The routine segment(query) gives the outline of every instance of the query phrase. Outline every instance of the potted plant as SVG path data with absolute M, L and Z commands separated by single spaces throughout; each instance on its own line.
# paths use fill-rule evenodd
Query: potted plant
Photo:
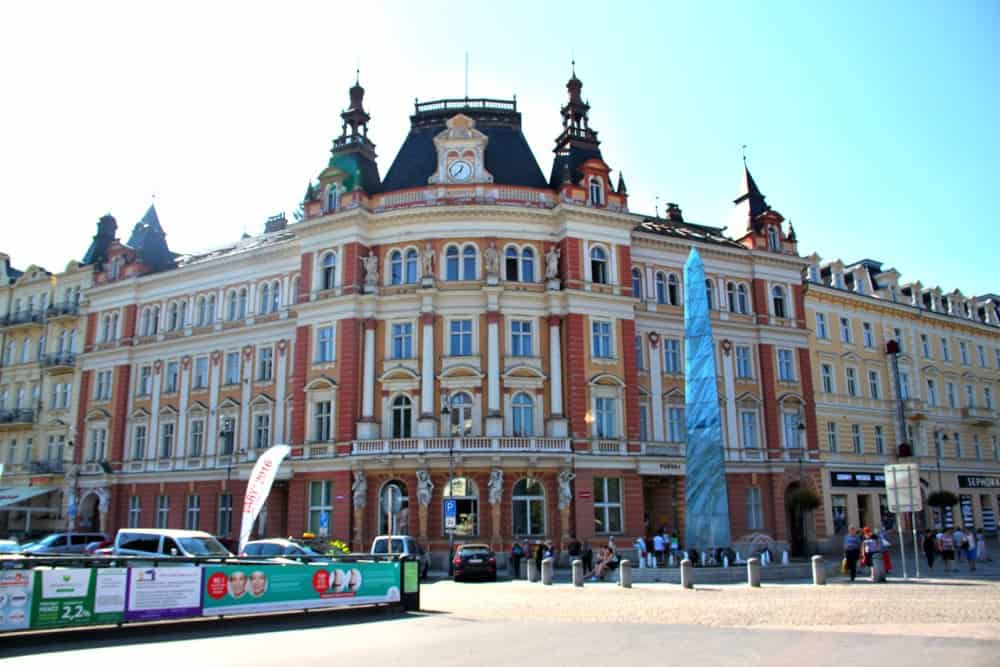
M 820 505 L 821 501 L 818 495 L 812 489 L 806 488 L 799 488 L 786 495 L 786 504 L 791 508 L 802 512 L 814 510 Z
M 927 501 L 930 506 L 943 509 L 955 506 L 958 502 L 957 496 L 952 492 L 945 490 L 938 490 L 930 494 Z

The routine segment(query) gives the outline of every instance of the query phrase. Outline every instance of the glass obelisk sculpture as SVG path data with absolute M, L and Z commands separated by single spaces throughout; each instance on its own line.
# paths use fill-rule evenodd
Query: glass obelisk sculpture
M 696 250 L 692 249 L 684 267 L 685 298 L 684 305 L 685 335 L 685 400 L 687 444 L 685 485 L 686 507 L 685 546 L 700 549 L 730 546 L 731 542 L 720 409 L 716 380 L 717 376 L 704 264 Z

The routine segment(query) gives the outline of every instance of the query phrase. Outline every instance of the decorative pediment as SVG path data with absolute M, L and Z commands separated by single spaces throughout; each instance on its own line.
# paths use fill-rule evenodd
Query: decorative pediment
M 419 380 L 420 376 L 415 369 L 401 365 L 389 368 L 378 378 L 379 382 L 385 383 L 390 381 L 409 380 Z
M 269 395 L 265 393 L 260 393 L 251 400 L 251 407 L 268 408 L 274 405 L 274 399 Z
M 240 403 L 232 398 L 227 398 L 221 402 L 218 407 L 220 410 L 225 409 L 231 409 L 240 407 Z
M 535 378 L 544 380 L 546 376 L 536 367 L 529 365 L 518 365 L 510 368 L 503 374 L 502 378 Z
M 106 419 L 111 419 L 111 413 L 103 408 L 97 408 L 90 411 L 86 414 L 86 420 L 90 421 Z
M 446 128 L 433 138 L 438 157 L 437 169 L 427 181 L 431 184 L 452 184 L 463 185 L 473 183 L 493 183 L 493 176 L 485 169 L 485 152 L 489 137 L 475 128 L 475 119 L 460 113 L 447 120 Z
M 133 411 L 129 417 L 130 420 L 135 421 L 143 421 L 148 420 L 150 416 L 150 412 L 145 408 L 140 408 Z
M 926 374 L 939 375 L 941 374 L 938 368 L 932 364 L 922 367 L 921 371 Z
M 478 380 L 482 379 L 486 376 L 476 368 L 470 365 L 464 364 L 459 364 L 445 368 L 438 377 L 439 381 L 448 378 L 452 379 L 465 378 L 474 378 Z
M 624 387 L 625 383 L 623 379 L 611 373 L 600 373 L 590 378 L 587 384 L 594 385 L 613 386 Z
M 336 381 L 328 376 L 324 375 L 310 381 L 305 387 L 305 391 L 312 391 L 336 389 L 337 385 Z
M 167 405 L 160 409 L 159 414 L 160 417 L 166 417 L 168 418 L 177 416 L 178 412 L 173 406 Z
M 794 392 L 787 392 L 777 398 L 777 402 L 780 404 L 804 404 L 805 402 L 803 396 Z
M 188 410 L 188 413 L 194 415 L 200 415 L 208 413 L 208 408 L 205 404 L 200 401 L 195 401 Z
M 749 392 L 745 392 L 736 398 L 736 403 L 739 407 L 748 408 L 757 408 L 762 402 L 760 398 Z
M 861 357 L 852 351 L 848 351 L 841 354 L 841 358 L 846 361 L 851 361 L 851 362 L 860 364 L 862 361 Z

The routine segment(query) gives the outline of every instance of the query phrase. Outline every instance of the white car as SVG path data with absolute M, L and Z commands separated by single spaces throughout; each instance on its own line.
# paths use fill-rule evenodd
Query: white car
M 383 535 L 374 538 L 370 553 L 379 555 L 396 554 L 404 555 L 416 558 L 420 564 L 420 577 L 425 579 L 429 571 L 430 557 L 411 535 Z
M 215 537 L 208 533 L 201 531 L 161 529 L 120 529 L 115 539 L 113 550 L 113 555 L 128 555 L 153 557 L 178 556 L 224 558 L 233 556 Z
M 288 557 L 292 558 L 306 556 L 323 556 L 307 545 L 292 540 L 280 538 L 270 538 L 251 541 L 247 542 L 241 555 L 266 558 L 277 557 Z

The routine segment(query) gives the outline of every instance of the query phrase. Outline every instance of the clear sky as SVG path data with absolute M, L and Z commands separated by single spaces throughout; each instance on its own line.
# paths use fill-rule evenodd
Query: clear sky
M 740 180 L 740 146 L 747 143 L 750 168 L 770 204 L 795 223 L 803 255 L 817 250 L 825 259 L 874 257 L 901 271 L 904 278 L 974 294 L 1000 291 L 996 203 L 1000 182 L 1000 2 L 869 2 L 613 3 L 607 2 L 379 3 L 333 3 L 4 3 L 0 11 L 0 216 L 0 247 L 22 269 L 35 262 L 55 271 L 84 253 L 100 216 L 110 210 L 118 220 L 123 240 L 154 198 L 173 251 L 197 251 L 259 232 L 269 214 L 295 210 L 308 182 L 324 167 L 358 65 L 384 176 L 407 131 L 413 101 L 463 95 L 464 52 L 470 55 L 469 96 L 517 97 L 527 136 L 544 174 L 548 174 L 572 55 L 608 165 L 624 172 L 633 211 L 653 212 L 655 197 L 680 204 L 687 220 L 724 226 Z

